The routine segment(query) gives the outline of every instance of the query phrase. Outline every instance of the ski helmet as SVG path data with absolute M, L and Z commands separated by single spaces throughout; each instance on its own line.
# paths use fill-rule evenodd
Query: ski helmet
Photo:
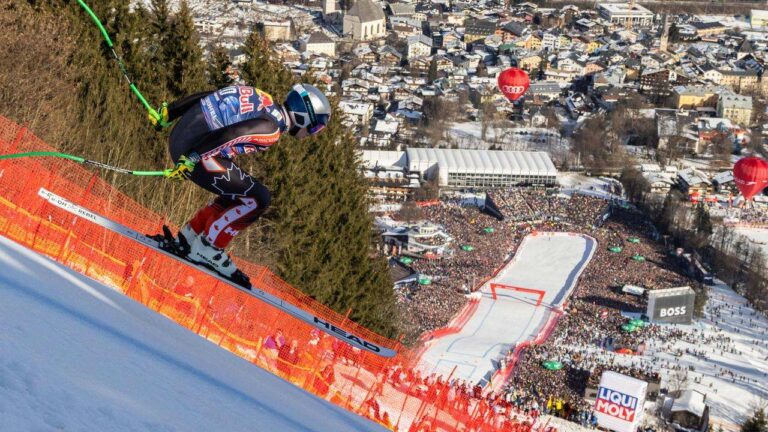
M 291 121 L 291 125 L 289 131 L 290 135 L 301 138 L 318 133 L 325 128 L 331 117 L 331 106 L 326 96 L 318 89 L 314 86 L 306 84 L 296 84 L 288 94 L 285 101 L 284 105 Z

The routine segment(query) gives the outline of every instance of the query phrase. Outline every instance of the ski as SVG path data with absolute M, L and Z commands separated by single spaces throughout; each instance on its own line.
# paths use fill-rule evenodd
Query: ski
M 186 259 L 161 248 L 158 241 L 121 224 L 93 212 L 45 189 L 41 188 L 37 194 L 53 205 L 81 218 L 87 220 L 108 230 L 133 240 L 142 245 L 148 247 L 211 276 L 262 301 L 350 345 L 389 359 L 397 354 L 394 350 L 381 346 L 340 328 L 296 306 L 258 288 L 251 285 L 250 288 L 239 285 L 210 269 L 191 262 Z

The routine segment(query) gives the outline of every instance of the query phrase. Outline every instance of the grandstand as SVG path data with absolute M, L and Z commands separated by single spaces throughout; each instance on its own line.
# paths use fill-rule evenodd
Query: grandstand
M 394 178 L 410 178 L 409 174 L 416 173 L 421 180 L 437 180 L 440 187 L 452 189 L 472 188 L 485 189 L 518 185 L 542 185 L 551 186 L 557 184 L 557 170 L 547 152 L 481 150 L 447 149 L 407 148 L 405 152 L 385 151 L 363 151 L 363 168 L 373 179 L 375 170 L 382 170 L 388 176 Z

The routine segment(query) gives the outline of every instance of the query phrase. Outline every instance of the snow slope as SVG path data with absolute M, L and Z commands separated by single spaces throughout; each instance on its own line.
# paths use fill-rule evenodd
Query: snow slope
M 0 397 L 0 430 L 10 432 L 37 431 L 141 431 L 164 432 L 215 431 L 384 431 L 378 425 L 324 401 L 210 343 L 126 297 L 0 236 Z
M 550 307 L 562 305 L 576 285 L 579 274 L 589 264 L 597 242 L 592 238 L 564 233 L 540 233 L 539 235 L 527 237 L 519 247 L 515 258 L 481 288 L 483 296 L 476 311 L 459 333 L 442 337 L 430 342 L 420 361 L 419 367 L 426 372 L 436 371 L 448 376 L 455 369 L 453 377 L 476 383 L 489 376 L 495 369 L 494 363 L 514 345 L 536 337 L 552 313 Z M 535 303 L 537 299 L 534 295 L 511 291 L 499 291 L 499 301 L 493 301 L 490 292 L 490 282 L 545 291 L 542 306 L 537 307 Z

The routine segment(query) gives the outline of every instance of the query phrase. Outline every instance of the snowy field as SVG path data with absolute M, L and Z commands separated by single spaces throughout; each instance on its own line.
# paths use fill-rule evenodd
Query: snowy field
M 446 134 L 447 144 L 455 145 L 462 149 L 487 149 L 492 145 L 502 150 L 515 151 L 548 151 L 552 158 L 557 161 L 562 159 L 568 150 L 568 139 L 561 139 L 560 134 L 556 129 L 517 127 L 505 123 L 501 126 L 495 127 L 491 125 L 487 128 L 485 139 L 483 138 L 481 121 L 472 121 L 451 123 Z
M 558 183 L 561 188 L 561 193 L 571 196 L 574 192 L 606 199 L 619 198 L 623 198 L 622 193 L 622 186 L 617 180 L 605 177 L 590 177 L 582 174 L 571 172 L 559 172 L 557 178 Z
M 512 346 L 523 341 L 535 338 L 552 313 L 550 307 L 561 305 L 575 286 L 579 276 L 590 260 L 597 245 L 595 239 L 564 233 L 544 233 L 534 236 L 529 236 L 522 242 L 514 259 L 492 279 L 481 288 L 483 296 L 475 313 L 459 333 L 442 337 L 431 342 L 421 359 L 420 368 L 426 372 L 436 371 L 447 376 L 455 367 L 454 378 L 464 379 L 474 383 L 487 378 L 495 369 L 495 362 L 509 351 Z M 491 298 L 490 283 L 502 284 L 545 291 L 542 306 L 536 307 L 537 296 L 531 294 L 506 290 L 500 291 L 498 301 Z
M 768 260 L 768 229 L 743 227 L 735 228 L 735 232 L 745 237 L 752 244 L 760 247 Z
M 768 400 L 768 319 L 754 311 L 745 300 L 721 282 L 710 290 L 710 299 L 707 305 L 704 319 L 696 321 L 693 326 L 674 326 L 688 333 L 688 340 L 674 345 L 667 343 L 661 337 L 650 346 L 650 354 L 667 365 L 662 374 L 667 384 L 672 386 L 680 380 L 679 374 L 669 367 L 675 365 L 694 369 L 683 376 L 686 388 L 693 388 L 708 394 L 707 401 L 711 408 L 711 416 L 716 424 L 722 424 L 725 429 L 737 430 L 736 425 L 743 422 L 757 403 Z
M 206 431 L 384 431 L 381 427 L 320 399 L 210 343 L 126 297 L 5 239 L 0 237 L 0 260 L 3 270 L 0 274 L 0 431 L 18 432 L 35 431 L 185 432 Z
M 693 325 L 660 325 L 648 339 L 646 351 L 642 355 L 628 356 L 604 351 L 593 345 L 569 347 L 588 354 L 590 358 L 596 358 L 600 363 L 639 367 L 659 372 L 662 378 L 661 387 L 671 390 L 692 388 L 707 394 L 707 403 L 710 407 L 711 422 L 727 431 L 739 431 L 739 426 L 761 401 L 768 401 L 768 319 L 754 311 L 745 300 L 720 281 L 711 288 L 704 318 L 696 320 Z M 652 422 L 653 408 L 645 418 Z

